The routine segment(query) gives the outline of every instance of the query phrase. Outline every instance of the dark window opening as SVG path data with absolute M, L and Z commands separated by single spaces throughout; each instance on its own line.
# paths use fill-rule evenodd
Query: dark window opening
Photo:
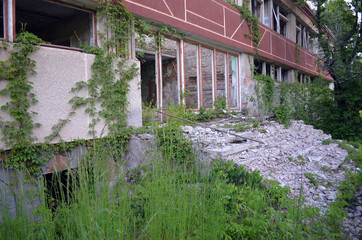
M 262 67 L 263 63 L 260 61 L 254 59 L 254 72 L 258 74 L 262 74 Z
M 283 68 L 281 70 L 281 81 L 286 82 L 288 81 L 288 70 Z
M 65 6 L 55 3 L 43 0 L 34 0 L 30 1 L 26 0 L 16 0 L 16 32 L 27 31 L 32 33 L 43 39 L 43 40 L 52 44 L 70 47 L 79 47 L 82 43 L 93 44 L 93 31 L 92 14 L 93 13 Z
M 141 55 L 143 56 L 138 58 L 140 60 L 141 64 L 141 91 L 142 101 L 144 105 L 151 107 L 156 107 L 157 101 L 156 79 L 155 70 L 156 67 L 155 56 L 154 54 L 149 54 L 147 53 Z
M 5 38 L 5 21 L 4 14 L 5 16 L 4 1 L 2 0 L 0 0 L 0 38 Z
M 57 172 L 49 173 L 44 175 L 45 190 L 46 202 L 49 208 L 54 212 L 58 206 L 64 204 L 69 205 L 73 203 L 74 197 L 74 191 L 79 182 L 77 172 L 74 168 L 73 170 L 65 170 Z
M 287 22 L 286 22 L 282 20 L 280 22 L 280 34 L 286 37 L 287 35 Z
M 266 75 L 271 76 L 271 65 L 268 63 L 266 63 Z

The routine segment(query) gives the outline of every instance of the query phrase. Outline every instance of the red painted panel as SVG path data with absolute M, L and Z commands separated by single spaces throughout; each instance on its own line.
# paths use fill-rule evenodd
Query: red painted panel
M 269 52 L 270 52 L 270 47 L 271 49 L 270 42 L 270 32 L 265 29 L 261 28 L 260 27 L 261 35 L 261 40 L 259 44 L 259 48 L 264 51 Z
M 203 17 L 222 25 L 224 24 L 224 21 L 223 8 L 221 5 L 209 0 L 186 0 L 186 9 L 191 12 L 196 13 Z
M 158 11 L 165 12 L 163 13 L 171 14 L 170 12 L 163 1 L 164 0 L 131 0 L 134 2 L 139 3 L 145 6 L 149 7 Z
M 175 17 L 180 18 L 184 20 L 185 20 L 185 11 L 186 11 L 185 7 L 185 2 L 181 0 L 165 0 L 166 3 Z
M 275 34 L 272 34 L 272 54 L 273 54 L 279 57 L 284 58 L 285 58 L 285 40 L 283 39 L 279 36 Z
M 205 28 L 217 33 L 224 35 L 224 28 L 219 25 L 218 25 L 203 18 L 190 12 L 187 12 L 187 21 L 194 24 Z
M 295 45 L 288 42 L 286 44 L 286 60 L 293 62 L 296 62 L 296 49 Z
M 240 42 L 247 44 L 251 46 L 251 38 L 246 36 L 246 34 L 249 34 L 250 36 L 250 30 L 248 26 L 246 21 L 244 21 L 240 28 L 238 30 L 232 38 Z
M 300 62 L 299 60 L 299 65 L 303 67 L 308 67 L 306 64 L 307 59 L 307 55 L 303 49 L 300 51 L 300 58 L 299 56 Z
M 225 21 L 226 35 L 227 37 L 231 37 L 237 29 L 242 21 L 243 20 L 240 15 L 228 9 L 226 9 L 225 12 Z

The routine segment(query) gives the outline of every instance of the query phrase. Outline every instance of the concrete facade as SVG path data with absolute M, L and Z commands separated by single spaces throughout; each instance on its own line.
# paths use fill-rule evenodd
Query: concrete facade
M 91 78 L 92 72 L 91 67 L 94 61 L 94 55 L 85 53 L 78 51 L 48 47 L 41 47 L 31 54 L 30 58 L 36 61 L 36 65 L 35 70 L 37 74 L 29 76 L 29 80 L 33 82 L 33 91 L 36 97 L 39 102 L 31 106 L 30 110 L 39 113 L 33 116 L 33 121 L 39 123 L 43 126 L 34 129 L 35 142 L 44 142 L 44 138 L 52 133 L 52 126 L 58 123 L 58 119 L 66 119 L 71 111 L 73 111 L 69 101 L 73 96 L 87 97 L 88 93 L 85 89 L 75 93 L 70 92 L 77 82 L 82 81 L 86 81 Z M 60 132 L 61 139 L 57 138 L 50 142 L 55 143 L 61 140 L 66 141 L 72 141 L 78 139 L 89 139 L 93 137 L 88 134 L 89 128 L 88 126 L 91 121 L 89 115 L 84 112 L 85 108 L 79 108 L 74 115 L 70 117 L 70 121 Z M 142 125 L 141 93 L 140 92 L 140 78 L 138 74 L 130 83 L 129 101 L 128 112 L 129 110 L 128 123 L 133 126 L 138 127 Z M 104 127 L 104 122 L 101 122 L 96 125 L 97 137 L 99 137 Z M 0 51 L 0 61 L 7 60 L 9 52 L 3 51 Z M 1 115 L 1 120 L 10 120 L 11 118 L 3 111 Z M 4 88 L 7 83 L 6 79 L 0 82 L 0 89 Z M 0 97 L 1 106 L 9 100 L 4 97 Z M 0 141 L 0 149 L 6 149 L 4 142 Z M 130 60 L 130 64 L 135 63 L 139 66 L 138 60 Z M 103 136 L 108 133 L 104 131 Z

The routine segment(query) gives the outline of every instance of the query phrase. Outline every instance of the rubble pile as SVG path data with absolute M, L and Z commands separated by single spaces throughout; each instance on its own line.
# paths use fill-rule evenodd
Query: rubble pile
M 283 186 L 289 186 L 292 194 L 296 197 L 302 194 L 305 198 L 305 204 L 312 205 L 320 208 L 321 212 L 324 213 L 331 202 L 335 200 L 338 192 L 337 186 L 344 180 L 345 170 L 350 168 L 355 169 L 352 163 L 345 161 L 348 152 L 340 147 L 339 144 L 331 141 L 331 136 L 323 133 L 323 131 L 315 129 L 311 125 L 306 125 L 301 121 L 293 121 L 291 126 L 287 128 L 275 122 L 265 122 L 256 128 L 249 127 L 247 130 L 238 134 L 245 137 L 265 142 L 262 144 L 248 140 L 244 140 L 228 134 L 215 131 L 212 128 L 227 130 L 234 134 L 233 126 L 241 123 L 234 123 L 230 122 L 217 125 L 212 125 L 208 128 L 195 127 L 187 126 L 183 127 L 184 135 L 189 139 L 205 153 L 213 158 L 219 157 L 225 160 L 232 160 L 236 163 L 246 165 L 250 171 L 257 170 L 267 179 L 278 181 Z M 349 229 L 352 236 L 358 236 L 362 228 L 362 196 L 361 191 L 357 193 L 358 201 L 351 208 L 347 210 L 349 216 L 345 222 Z

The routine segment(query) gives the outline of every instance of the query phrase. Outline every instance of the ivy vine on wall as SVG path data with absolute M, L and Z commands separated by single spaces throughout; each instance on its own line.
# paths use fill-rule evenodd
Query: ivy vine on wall
M 260 28 L 259 23 L 259 19 L 258 17 L 253 15 L 249 8 L 250 0 L 244 0 L 242 6 L 241 6 L 229 0 L 227 0 L 228 3 L 234 7 L 238 9 L 241 14 L 241 17 L 245 19 L 249 27 L 251 34 L 251 35 L 246 34 L 247 37 L 250 37 L 253 43 L 256 50 L 257 50 L 260 42 L 261 36 Z
M 34 122 L 32 116 L 38 113 L 30 111 L 31 105 L 37 103 L 35 95 L 32 91 L 34 83 L 29 80 L 29 75 L 35 74 L 34 69 L 37 63 L 28 56 L 37 50 L 40 43 L 45 42 L 33 34 L 28 32 L 22 32 L 17 35 L 16 39 L 17 43 L 11 46 L 6 42 L 2 40 L 0 49 L 11 52 L 7 61 L 0 61 L 0 80 L 7 81 L 7 86 L 0 91 L 0 95 L 11 99 L 1 106 L 1 111 L 9 113 L 10 119 L 8 120 L 0 119 L 0 123 L 2 136 L 1 140 L 9 147 L 11 147 L 6 163 L 8 166 L 18 168 L 25 167 L 32 169 L 37 165 L 41 163 L 41 160 L 37 158 L 37 151 L 35 146 L 32 146 L 34 139 L 32 135 L 34 128 L 41 125 Z

